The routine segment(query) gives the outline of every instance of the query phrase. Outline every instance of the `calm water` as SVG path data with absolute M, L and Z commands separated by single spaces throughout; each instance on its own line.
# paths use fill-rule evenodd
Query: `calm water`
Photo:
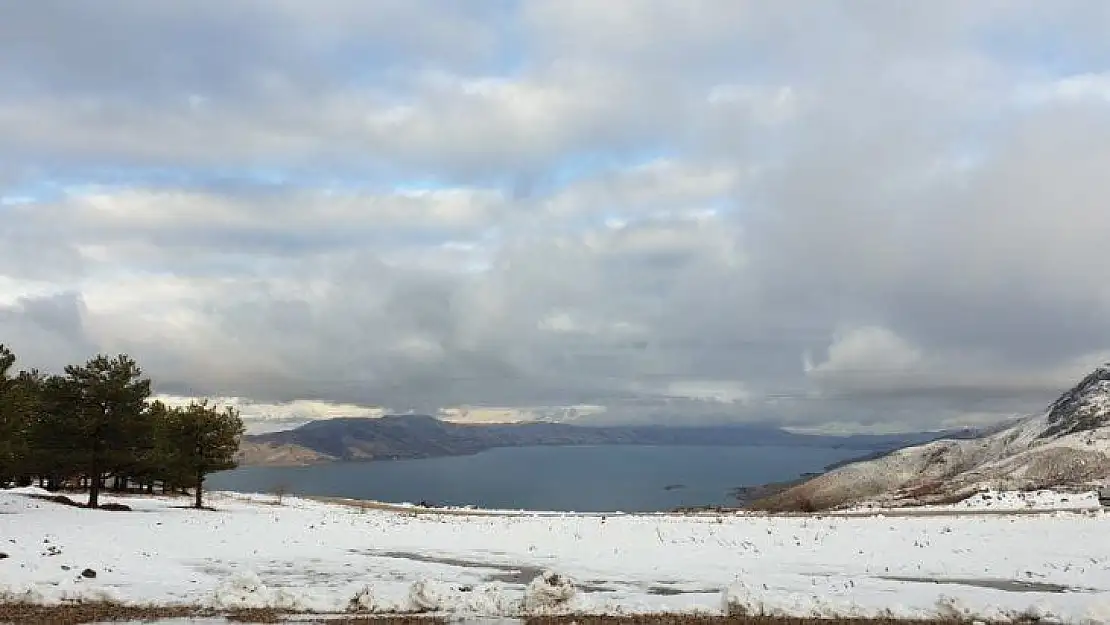
M 471 456 L 340 464 L 287 468 L 248 467 L 209 476 L 208 485 L 211 489 L 269 493 L 279 486 L 294 494 L 336 496 L 392 502 L 427 502 L 439 505 L 473 505 L 484 508 L 609 512 L 614 511 L 658 511 L 693 505 L 736 505 L 728 492 L 735 487 L 791 479 L 805 472 L 820 471 L 825 465 L 862 454 L 860 450 L 769 447 L 586 446 L 582 447 L 532 447 L 495 449 Z

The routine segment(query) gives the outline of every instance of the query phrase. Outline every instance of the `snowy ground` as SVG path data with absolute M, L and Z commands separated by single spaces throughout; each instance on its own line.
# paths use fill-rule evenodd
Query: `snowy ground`
M 1047 490 L 1027 491 L 987 491 L 977 493 L 958 503 L 947 505 L 928 505 L 897 509 L 908 513 L 945 512 L 1001 512 L 1070 511 L 1094 511 L 1102 508 L 1096 491 L 1077 493 L 1064 493 Z M 866 512 L 873 513 L 884 507 L 881 501 L 857 505 L 847 509 L 844 513 Z
M 55 603 L 79 599 L 109 599 L 126 603 L 199 605 L 222 609 L 266 606 L 320 612 L 356 610 L 380 612 L 433 611 L 459 615 L 516 616 L 539 613 L 585 613 L 722 612 L 728 603 L 751 612 L 788 615 L 929 617 L 958 616 L 1002 620 L 1033 614 L 1068 622 L 1110 622 L 1110 516 L 1100 510 L 1032 515 L 962 515 L 917 518 L 630 515 L 475 515 L 421 514 L 360 508 L 288 498 L 279 507 L 264 496 L 215 495 L 210 499 L 219 511 L 181 510 L 182 500 L 126 498 L 133 512 L 92 511 L 53 504 L 8 490 L 0 493 L 0 569 L 0 599 Z M 80 576 L 86 567 L 97 572 L 94 579 Z M 561 576 L 543 580 L 544 569 Z

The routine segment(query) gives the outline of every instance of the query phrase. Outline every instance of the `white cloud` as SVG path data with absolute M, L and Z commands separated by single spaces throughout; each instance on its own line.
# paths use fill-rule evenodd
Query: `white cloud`
M 265 403 L 238 397 L 214 397 L 210 398 L 159 394 L 152 398 L 172 407 L 185 406 L 196 401 L 208 401 L 210 405 L 220 408 L 231 407 L 238 411 L 249 434 L 255 434 L 295 427 L 314 420 L 345 417 L 350 418 L 378 418 L 388 413 L 387 409 L 376 406 L 366 406 L 315 400 L 297 400 L 280 403 Z
M 1091 101 L 1098 102 L 1110 102 L 1110 73 L 1104 72 L 1090 72 L 1058 78 L 1045 82 L 1028 86 L 1019 90 L 1018 95 L 1018 101 L 1041 105 L 1059 103 Z
M 135 4 L 110 1 L 96 8 L 49 15 L 39 3 L 23 3 L 0 22 L 0 137 L 0 336 L 34 365 L 55 367 L 100 350 L 130 350 L 169 393 L 245 397 L 272 405 L 295 399 L 433 412 L 445 406 L 497 406 L 515 416 L 539 406 L 603 405 L 602 419 L 781 420 L 799 428 L 838 419 L 860 429 L 943 422 L 1034 407 L 1110 347 L 1110 289 L 1100 271 L 1110 222 L 1103 190 L 1110 159 L 1110 107 L 1106 107 L 1107 8 L 1095 2 L 930 3 L 927 9 L 872 3 L 848 6 L 715 1 L 466 3 L 447 8 L 426 2 L 245 2 L 233 12 L 217 2 Z M 1037 50 L 1061 50 L 1051 66 Z
M 726 380 L 682 380 L 669 383 L 663 393 L 667 397 L 687 399 L 725 404 L 745 403 L 752 399 L 752 394 L 742 382 Z
M 922 357 L 920 351 L 888 329 L 880 326 L 865 326 L 836 332 L 832 343 L 828 348 L 828 357 L 815 365 L 807 353 L 806 359 L 806 374 L 819 377 L 839 373 L 853 374 L 894 373 L 906 371 L 921 363 Z
M 582 419 L 590 419 L 606 412 L 606 407 L 593 405 L 574 405 L 570 406 L 528 406 L 506 407 L 484 406 L 456 406 L 440 408 L 437 415 L 442 420 L 454 423 L 515 423 L 545 421 L 552 421 L 572 423 Z
M 628 168 L 608 171 L 599 176 L 588 178 L 564 189 L 545 202 L 545 208 L 555 216 L 564 217 L 597 213 L 642 218 L 657 212 L 678 210 L 691 211 L 705 208 L 737 192 L 747 173 L 739 170 L 735 165 L 691 164 L 668 159 L 656 159 Z

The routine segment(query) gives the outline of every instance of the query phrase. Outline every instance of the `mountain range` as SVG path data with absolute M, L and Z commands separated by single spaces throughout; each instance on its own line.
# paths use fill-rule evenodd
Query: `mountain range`
M 865 501 L 894 506 L 952 502 L 963 499 L 983 489 L 1030 490 L 1045 488 L 1087 488 L 1100 485 L 1110 478 L 1110 368 L 1110 364 L 1098 368 L 1061 396 L 1043 412 L 964 440 L 942 439 L 898 450 L 876 459 L 846 465 L 754 503 L 753 507 L 766 510 L 817 510 L 845 506 Z
M 291 430 L 244 437 L 238 460 L 243 465 L 291 466 L 333 462 L 423 458 L 472 454 L 500 447 L 579 445 L 697 445 L 815 447 L 859 450 L 861 456 L 934 440 L 943 436 L 969 436 L 968 432 L 942 432 L 880 435 L 825 436 L 791 433 L 775 426 L 746 424 L 719 426 L 614 426 L 596 427 L 543 422 L 504 424 L 457 424 L 422 415 L 397 415 L 372 418 L 338 418 L 315 421 Z

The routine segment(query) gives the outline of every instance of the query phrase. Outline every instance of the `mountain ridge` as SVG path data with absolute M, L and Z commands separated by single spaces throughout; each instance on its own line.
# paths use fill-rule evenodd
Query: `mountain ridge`
M 1025 490 L 1048 488 L 1083 488 L 1096 485 L 1110 478 L 1110 368 L 1109 364 L 1097 368 L 1040 413 L 1023 418 L 1005 428 L 988 430 L 982 436 L 961 440 L 939 440 L 900 449 L 877 459 L 849 464 L 754 503 L 752 508 L 771 511 L 828 509 L 868 502 L 889 506 L 903 506 L 948 502 L 964 498 L 984 489 Z
M 424 458 L 472 454 L 500 447 L 582 445 L 776 445 L 792 447 L 838 447 L 860 450 L 861 454 L 890 450 L 947 436 L 968 436 L 964 431 L 871 435 L 827 436 L 791 433 L 775 426 L 750 424 L 714 426 L 586 426 L 544 422 L 508 424 L 460 424 L 443 421 L 427 415 L 391 415 L 371 418 L 337 418 L 315 421 L 291 430 L 244 437 L 239 459 L 242 465 L 288 466 L 334 462 Z

